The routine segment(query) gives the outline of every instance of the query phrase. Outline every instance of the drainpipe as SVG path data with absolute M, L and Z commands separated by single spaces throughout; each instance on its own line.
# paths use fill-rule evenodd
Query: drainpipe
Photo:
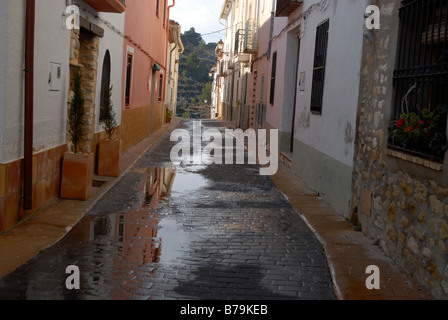
M 178 34 L 177 30 L 178 30 L 176 27 L 175 31 L 173 28 L 173 33 L 175 36 L 175 46 L 171 49 L 169 57 L 169 71 L 167 76 L 168 78 L 168 83 L 170 86 L 171 82 L 172 62 L 173 60 L 173 52 L 177 49 L 178 45 Z
M 275 17 L 275 13 L 276 9 L 275 4 L 276 6 L 276 1 L 273 1 L 272 6 L 271 14 L 270 29 L 270 33 L 268 46 L 267 57 L 268 61 L 272 60 L 271 59 L 272 46 L 273 36 Z
M 165 63 L 164 68 L 165 66 L 165 73 L 167 72 L 168 54 L 169 37 L 169 33 L 170 27 L 169 28 L 170 14 L 170 9 L 175 6 L 176 0 L 173 0 L 173 3 L 167 7 L 168 14 L 167 15 L 167 23 L 165 23 L 166 27 L 166 38 Z M 166 91 L 165 93 L 165 104 L 166 102 Z M 167 77 L 171 76 L 169 74 L 165 76 Z
M 24 159 L 24 195 L 23 210 L 32 210 L 32 197 L 33 157 L 33 117 L 34 107 L 33 103 L 34 89 L 34 44 L 35 22 L 35 0 L 26 0 L 26 24 L 25 47 L 25 124 Z

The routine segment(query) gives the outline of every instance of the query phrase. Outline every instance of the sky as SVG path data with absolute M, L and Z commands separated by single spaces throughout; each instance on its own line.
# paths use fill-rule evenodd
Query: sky
M 170 9 L 170 19 L 179 23 L 182 28 L 182 33 L 193 27 L 195 28 L 196 32 L 203 34 L 221 30 L 225 28 L 222 24 L 219 23 L 219 16 L 225 0 L 176 0 L 176 3 L 174 7 Z M 205 42 L 217 42 L 224 37 L 222 30 L 220 33 L 209 35 L 204 35 L 203 38 Z M 173 2 L 172 1 L 168 1 L 169 5 Z

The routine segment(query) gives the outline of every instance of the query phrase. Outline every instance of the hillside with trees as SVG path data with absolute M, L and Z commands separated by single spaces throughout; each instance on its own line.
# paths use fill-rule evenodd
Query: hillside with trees
M 184 53 L 180 56 L 179 77 L 177 115 L 181 116 L 187 111 L 190 106 L 202 104 L 206 101 L 211 102 L 211 80 L 209 76 L 209 72 L 216 62 L 215 50 L 217 43 L 207 43 L 202 39 L 201 34 L 197 33 L 193 27 L 189 30 L 184 32 L 181 36 L 184 47 Z

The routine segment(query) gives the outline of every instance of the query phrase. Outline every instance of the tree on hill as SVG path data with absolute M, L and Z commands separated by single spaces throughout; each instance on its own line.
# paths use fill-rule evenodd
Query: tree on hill
M 215 50 L 217 43 L 206 43 L 202 38 L 201 34 L 197 33 L 193 27 L 189 30 L 184 32 L 181 36 L 184 47 L 184 52 L 180 59 L 179 73 L 180 75 L 179 80 L 178 101 L 183 103 L 178 104 L 178 115 L 182 115 L 187 110 L 189 106 L 204 102 L 205 99 L 210 103 L 211 89 L 211 80 L 208 73 L 216 62 Z

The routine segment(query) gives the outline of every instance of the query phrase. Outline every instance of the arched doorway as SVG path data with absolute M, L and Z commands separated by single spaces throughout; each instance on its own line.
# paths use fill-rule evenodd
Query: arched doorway
M 104 104 L 105 98 L 105 90 L 106 86 L 110 84 L 111 70 L 111 61 L 110 54 L 109 50 L 106 50 L 103 62 L 102 75 L 101 86 L 100 107 L 100 112 L 99 120 L 101 123 L 104 119 L 104 112 L 103 108 L 101 108 Z

